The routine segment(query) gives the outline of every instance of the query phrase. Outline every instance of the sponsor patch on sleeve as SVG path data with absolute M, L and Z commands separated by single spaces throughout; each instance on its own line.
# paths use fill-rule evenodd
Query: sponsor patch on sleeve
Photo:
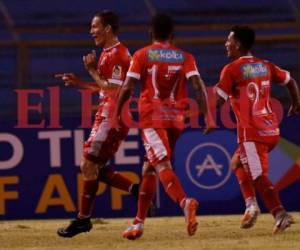
M 122 67 L 120 65 L 116 65 L 113 67 L 112 74 L 112 78 L 115 79 L 119 79 L 117 80 L 121 79 L 122 73 Z

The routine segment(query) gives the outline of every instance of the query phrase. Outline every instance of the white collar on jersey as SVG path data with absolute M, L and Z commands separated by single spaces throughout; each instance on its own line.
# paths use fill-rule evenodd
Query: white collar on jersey
M 160 42 L 158 41 L 154 41 L 153 44 L 165 46 L 169 46 L 171 44 L 167 41 Z
M 113 48 L 119 45 L 120 43 L 121 42 L 117 42 L 117 43 L 110 47 L 102 49 L 105 51 L 111 50 Z
M 253 58 L 252 54 L 250 57 L 250 55 L 248 56 L 242 56 L 238 58 Z

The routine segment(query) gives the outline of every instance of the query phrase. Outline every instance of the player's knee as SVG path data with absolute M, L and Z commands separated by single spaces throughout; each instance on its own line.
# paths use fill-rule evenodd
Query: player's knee
M 236 155 L 233 155 L 233 156 L 230 163 L 230 167 L 232 171 L 235 171 L 235 169 L 242 166 L 242 165 L 238 156 L 239 155 L 234 154 Z
M 142 170 L 142 176 L 147 175 L 154 175 L 156 174 L 155 170 L 152 165 L 151 166 L 149 162 L 144 162 L 144 164 Z
M 171 165 L 170 161 L 165 161 L 163 162 L 162 162 L 156 165 L 155 168 L 156 173 L 158 173 L 166 169 L 172 169 L 172 165 Z
M 98 164 L 95 163 L 87 159 L 83 158 L 80 165 L 81 171 L 85 179 L 96 179 L 98 178 L 99 168 Z

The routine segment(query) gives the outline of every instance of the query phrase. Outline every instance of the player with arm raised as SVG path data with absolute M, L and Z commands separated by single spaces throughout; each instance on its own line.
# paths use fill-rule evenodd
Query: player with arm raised
M 116 152 L 122 140 L 127 136 L 128 128 L 123 126 L 117 130 L 112 127 L 111 119 L 114 109 L 115 99 L 124 80 L 130 63 L 131 57 L 126 47 L 118 40 L 117 33 L 119 26 L 118 16 L 114 13 L 110 11 L 103 11 L 96 14 L 92 19 L 90 32 L 97 46 L 104 49 L 99 59 L 97 65 L 95 51 L 83 57 L 83 61 L 86 69 L 95 82 L 93 83 L 83 82 L 73 73 L 58 74 L 56 77 L 62 78 L 66 85 L 73 85 L 99 92 L 101 99 L 90 136 L 84 145 L 84 153 L 80 167 L 83 175 L 83 193 L 81 197 L 80 204 L 79 213 L 76 219 L 71 221 L 70 225 L 57 231 L 58 235 L 62 237 L 73 237 L 79 233 L 88 231 L 92 228 L 92 224 L 90 220 L 91 215 L 96 193 L 98 189 L 98 181 L 104 182 L 112 186 L 132 193 L 137 196 L 138 192 L 138 184 L 134 184 L 129 180 L 110 167 L 106 166 L 107 162 L 111 159 Z
M 141 83 L 141 91 L 138 104 L 140 125 L 142 129 L 141 133 L 145 148 L 147 161 L 145 161 L 143 168 L 143 178 L 140 189 L 137 215 L 132 224 L 123 232 L 123 237 L 130 239 L 135 239 L 139 237 L 143 234 L 144 223 L 149 205 L 156 191 L 156 177 L 157 175 L 169 197 L 181 207 L 184 213 L 187 225 L 187 230 L 189 235 L 194 235 L 197 228 L 196 213 L 198 206 L 198 202 L 193 198 L 188 198 L 181 185 L 180 181 L 173 170 L 171 163 L 171 155 L 177 139 L 181 133 L 184 121 L 180 109 L 175 106 L 187 97 L 186 80 L 190 80 L 195 91 L 200 110 L 206 117 L 207 109 L 206 90 L 195 63 L 194 57 L 190 54 L 172 45 L 170 42 L 173 36 L 173 21 L 168 15 L 162 14 L 158 14 L 153 17 L 151 25 L 152 44 L 139 50 L 134 54 L 132 62 L 117 102 L 117 109 L 116 119 L 120 119 L 122 108 L 131 95 L 135 84 L 139 79 Z
M 256 57 L 252 55 L 251 49 L 255 41 L 255 32 L 250 28 L 246 26 L 234 26 L 231 30 L 225 44 L 228 57 L 233 60 L 223 68 L 219 82 L 215 87 L 219 103 L 223 103 L 229 99 L 237 120 L 238 147 L 232 159 L 232 168 L 239 182 L 240 186 L 246 205 L 246 209 L 241 222 L 241 228 L 249 228 L 253 226 L 260 211 L 257 204 L 255 190 L 257 190 L 263 201 L 265 206 L 275 218 L 275 225 L 272 233 L 277 233 L 283 231 L 293 223 L 293 219 L 285 210 L 280 200 L 278 192 L 268 177 L 268 153 L 276 146 L 279 139 L 279 129 L 276 114 L 273 112 L 270 97 L 272 84 L 279 84 L 288 88 L 292 98 L 292 103 L 289 114 L 298 114 L 300 111 L 300 104 L 299 89 L 294 79 L 290 77 L 290 73 L 282 69 L 270 62 Z

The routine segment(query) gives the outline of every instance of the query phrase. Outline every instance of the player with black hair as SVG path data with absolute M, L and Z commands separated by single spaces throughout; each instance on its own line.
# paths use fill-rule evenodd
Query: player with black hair
M 135 52 L 130 68 L 127 73 L 127 76 L 119 96 L 116 109 L 117 110 L 116 119 L 120 120 L 121 111 L 124 104 L 131 96 L 135 84 L 137 80 L 141 80 L 141 92 L 139 100 L 139 120 L 143 142 L 145 147 L 147 158 L 143 167 L 143 178 L 140 189 L 137 215 L 132 224 L 123 232 L 123 237 L 133 240 L 143 235 L 144 223 L 149 205 L 156 191 L 156 178 L 158 176 L 168 196 L 181 207 L 185 215 L 187 226 L 188 235 L 194 235 L 197 228 L 196 213 L 198 206 L 198 201 L 193 198 L 188 198 L 181 185 L 180 181 L 173 170 L 171 163 L 171 156 L 176 142 L 184 126 L 183 112 L 178 105 L 182 99 L 187 98 L 186 79 L 190 81 L 195 91 L 199 109 L 205 117 L 207 114 L 207 109 L 206 90 L 197 68 L 194 57 L 190 54 L 170 44 L 173 37 L 173 21 L 168 15 L 162 14 L 158 14 L 153 17 L 151 24 L 151 32 L 152 44 Z
M 300 100 L 299 89 L 297 84 L 288 71 L 282 69 L 270 62 L 256 57 L 252 55 L 251 50 L 255 40 L 255 34 L 254 30 L 247 26 L 233 26 L 225 44 L 228 56 L 232 61 L 223 68 L 219 82 L 215 87 L 218 98 L 218 102 L 222 104 L 229 99 L 237 120 L 238 148 L 232 158 L 232 168 L 239 182 L 240 186 L 246 205 L 246 209 L 241 221 L 241 228 L 249 228 L 253 226 L 260 212 L 260 210 L 257 204 L 255 191 L 257 190 L 263 201 L 265 206 L 275 218 L 275 225 L 273 229 L 273 234 L 283 231 L 293 223 L 293 219 L 285 210 L 280 200 L 278 192 L 268 177 L 268 154 L 277 144 L 280 137 L 278 123 L 276 115 L 273 111 L 270 96 L 272 84 L 278 84 L 286 87 L 289 91 L 292 101 L 288 115 L 297 114 L 300 112 Z
M 114 110 L 115 99 L 124 80 L 130 63 L 131 57 L 126 47 L 118 41 L 119 18 L 113 11 L 105 10 L 95 14 L 91 22 L 91 26 L 90 33 L 94 40 L 95 45 L 103 49 L 103 50 L 97 63 L 96 58 L 96 53 L 95 51 L 83 57 L 83 62 L 86 69 L 89 74 L 93 79 L 94 83 L 84 82 L 72 73 L 57 74 L 56 77 L 61 78 L 65 83 L 65 85 L 77 86 L 85 89 L 89 89 L 99 93 L 99 104 L 94 123 L 89 137 L 84 146 L 84 153 L 81 164 L 81 171 L 83 175 L 83 193 L 80 200 L 80 206 L 78 215 L 76 219 L 71 221 L 70 225 L 57 231 L 58 235 L 62 237 L 72 237 L 82 232 L 88 231 L 93 227 L 90 219 L 99 181 L 106 183 L 119 189 L 127 191 L 136 196 L 138 195 L 138 184 L 134 184 L 128 179 L 110 167 L 106 165 L 117 151 L 121 142 L 127 136 L 129 128 L 123 126 L 117 129 L 112 127 L 111 117 Z

